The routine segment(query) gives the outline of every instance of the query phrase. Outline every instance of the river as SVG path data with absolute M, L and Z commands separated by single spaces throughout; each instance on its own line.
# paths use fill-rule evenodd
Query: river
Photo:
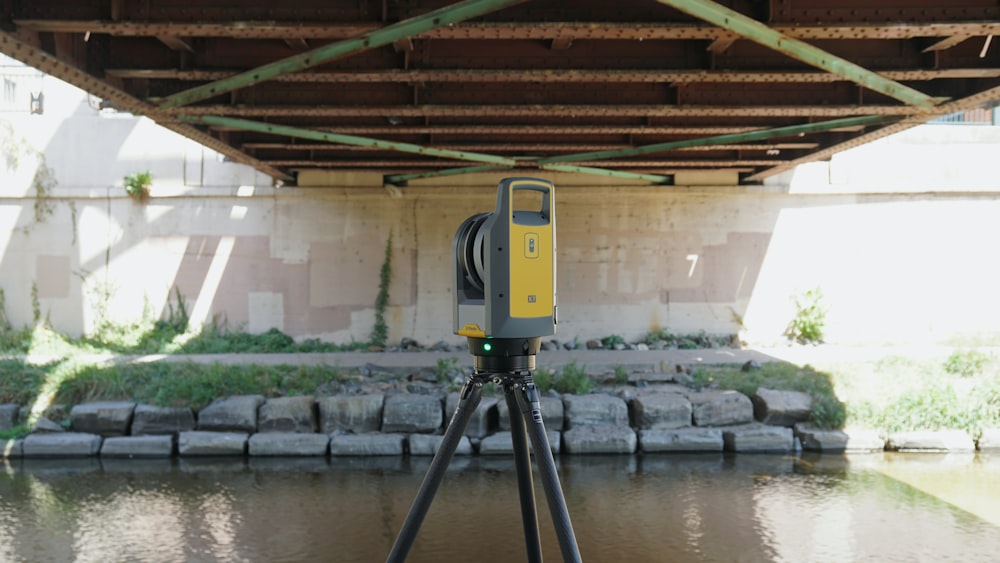
M 583 559 L 589 562 L 652 562 L 997 561 L 1000 551 L 1000 455 L 875 454 L 846 456 L 692 455 L 645 455 L 639 456 L 577 456 L 558 459 L 565 496 Z M 98 459 L 0 461 L 0 562 L 69 561 L 292 561 L 383 562 L 430 460 L 416 457 L 373 458 L 104 460 Z M 455 457 L 407 560 L 414 562 L 504 562 L 525 560 L 513 460 L 505 456 Z M 561 560 L 540 484 L 535 483 L 545 560 Z

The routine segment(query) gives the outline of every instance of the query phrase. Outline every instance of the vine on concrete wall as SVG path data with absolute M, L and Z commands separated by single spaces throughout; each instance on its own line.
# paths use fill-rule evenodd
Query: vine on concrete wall
M 44 155 L 38 152 L 38 165 L 32 183 L 32 188 L 35 193 L 34 212 L 35 224 L 43 223 L 54 211 L 54 206 L 51 193 L 57 184 L 54 170 L 47 166 Z
M 52 191 L 56 186 L 55 171 L 46 164 L 45 155 L 30 145 L 29 141 L 22 136 L 17 135 L 9 123 L 3 122 L 0 126 L 0 150 L 7 170 L 14 171 L 20 167 L 23 157 L 33 157 L 38 163 L 30 185 L 35 197 L 33 218 L 36 225 L 42 223 L 54 213 L 55 206 L 52 200 Z M 30 226 L 26 226 L 21 231 L 26 235 L 30 230 Z
M 42 318 L 40 301 L 38 291 L 37 282 L 33 281 L 30 294 L 34 325 L 38 325 Z
M 379 290 L 375 304 L 375 321 L 370 338 L 371 345 L 376 347 L 385 348 L 388 337 L 388 327 L 385 320 L 385 312 L 387 307 L 389 296 L 389 286 L 391 279 L 392 241 L 392 233 L 390 232 L 385 248 L 384 259 L 381 267 L 380 274 Z
M 4 290 L 0 287 L 0 335 L 11 331 L 12 326 L 7 315 L 6 306 L 6 300 Z

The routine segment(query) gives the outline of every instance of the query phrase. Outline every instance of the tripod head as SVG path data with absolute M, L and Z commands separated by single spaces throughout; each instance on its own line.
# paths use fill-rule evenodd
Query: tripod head
M 541 344 L 541 337 L 520 338 L 489 338 L 467 337 L 470 352 L 474 357 L 474 369 L 476 374 L 511 374 L 528 371 L 534 371 L 536 366 L 535 360 Z

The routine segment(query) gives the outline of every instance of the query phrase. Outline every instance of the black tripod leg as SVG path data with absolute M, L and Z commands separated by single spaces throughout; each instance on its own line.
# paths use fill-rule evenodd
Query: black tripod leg
M 516 396 L 531 441 L 536 463 L 538 467 L 550 512 L 564 562 L 578 563 L 582 561 L 564 498 L 541 414 L 538 392 L 530 376 L 528 376 Z
M 470 376 L 461 392 L 459 403 L 443 437 L 441 444 L 432 461 L 387 559 L 387 563 L 400 563 L 404 561 L 420 528 L 457 447 L 481 398 L 483 382 Z
M 508 380 L 503 386 L 505 397 L 507 402 L 515 463 L 517 476 L 527 557 L 528 563 L 541 563 L 542 559 L 533 484 L 528 445 L 523 417 L 520 413 L 520 408 L 515 394 L 520 392 L 514 388 L 517 386 Z

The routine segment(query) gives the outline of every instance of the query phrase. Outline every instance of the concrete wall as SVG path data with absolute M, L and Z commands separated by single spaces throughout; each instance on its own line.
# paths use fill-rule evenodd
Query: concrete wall
M 315 337 L 340 342 L 368 339 L 387 237 L 392 236 L 392 279 L 388 317 L 391 340 L 407 336 L 422 342 L 462 341 L 451 334 L 451 240 L 458 225 L 471 214 L 493 210 L 498 174 L 458 177 L 445 186 L 426 180 L 391 194 L 382 188 L 379 174 L 303 174 L 298 188 L 271 188 L 269 179 L 161 129 L 146 120 L 101 113 L 80 100 L 59 105 L 46 90 L 46 116 L 9 115 L 0 131 L 8 163 L 0 178 L 0 280 L 7 316 L 15 326 L 33 322 L 32 295 L 56 328 L 73 334 L 90 331 L 101 316 L 121 321 L 137 320 L 146 306 L 154 316 L 165 314 L 172 290 L 181 292 L 196 322 L 215 320 L 256 332 L 276 327 L 298 338 Z M 793 294 L 820 286 L 829 306 L 829 340 L 841 342 L 1000 342 L 1000 274 L 995 247 L 1000 238 L 1000 183 L 993 172 L 1000 136 L 996 127 L 929 126 L 797 170 L 756 187 L 710 186 L 659 187 L 615 185 L 602 178 L 544 175 L 556 183 L 560 339 L 623 336 L 636 339 L 648 331 L 741 333 L 753 342 L 777 342 L 794 313 Z M 143 169 L 154 173 L 153 197 L 143 204 L 126 197 L 120 177 Z M 39 153 L 54 174 L 55 183 L 37 194 Z M 963 144 L 953 152 L 956 134 Z M 935 139 L 947 134 L 950 145 Z

